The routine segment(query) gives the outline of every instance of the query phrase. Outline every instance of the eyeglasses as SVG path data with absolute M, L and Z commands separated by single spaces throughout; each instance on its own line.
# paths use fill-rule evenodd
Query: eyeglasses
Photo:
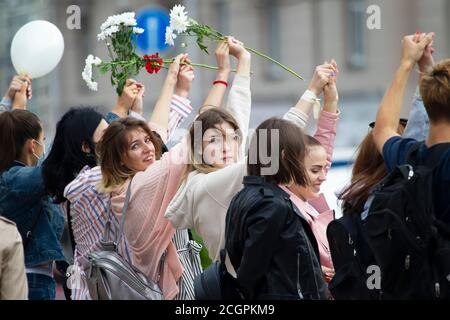
M 409 119 L 401 118 L 400 117 L 399 124 L 400 124 L 404 127 L 406 127 L 408 120 Z M 373 129 L 375 125 L 375 121 L 368 124 L 369 128 Z

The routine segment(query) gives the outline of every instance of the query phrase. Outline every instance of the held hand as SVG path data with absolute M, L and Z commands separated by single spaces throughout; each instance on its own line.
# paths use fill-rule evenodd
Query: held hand
M 250 59 L 250 53 L 245 49 L 244 44 L 240 41 L 231 36 L 226 37 L 229 48 L 229 54 L 235 57 L 239 60 L 247 58 L 248 59 Z
M 192 83 L 195 77 L 194 68 L 188 63 L 192 62 L 187 58 L 183 61 L 189 64 L 187 64 L 181 65 L 180 70 L 178 74 L 177 82 L 175 92 L 175 94 L 182 97 L 187 98 L 191 89 L 192 85 Z
M 335 75 L 331 76 L 329 82 L 325 85 L 323 90 L 324 94 L 324 105 L 335 105 L 335 107 L 337 107 L 338 99 L 339 99 L 336 85 L 337 79 L 339 72 L 336 61 L 334 59 L 331 61 L 331 65 L 336 69 Z
M 130 110 L 133 105 L 137 95 L 138 91 L 138 86 L 136 80 L 132 79 L 127 79 L 122 93 L 121 96 L 118 97 L 117 106 L 123 110 L 124 112 L 128 112 L 128 110 Z
M 216 49 L 215 54 L 218 70 L 218 71 L 219 76 L 222 76 L 227 77 L 231 70 L 230 57 L 230 49 L 229 45 L 227 41 L 221 41 L 218 45 Z
M 425 49 L 422 56 L 418 62 L 419 69 L 421 73 L 427 73 L 431 72 L 435 63 L 434 62 L 433 56 L 432 56 L 435 50 L 434 51 L 433 44 L 433 39 L 425 48 Z M 426 35 L 425 33 L 416 33 L 414 36 L 414 40 L 417 44 L 418 43 L 424 39 Z
M 21 90 L 24 83 L 27 87 L 26 93 L 26 97 L 27 99 L 31 99 L 32 95 L 32 79 L 25 75 L 17 75 L 15 76 L 14 76 L 11 82 L 9 87 L 4 96 L 12 101 L 13 99 L 14 101 L 14 96 L 17 92 Z
M 143 114 L 143 99 L 145 96 L 145 86 L 141 83 L 136 82 L 136 88 L 133 93 L 136 94 L 135 100 L 134 101 L 131 107 L 131 110 L 141 115 Z
M 21 89 L 15 93 L 14 97 L 12 101 L 12 108 L 15 109 L 26 109 L 27 97 L 27 90 L 29 86 L 27 82 L 24 81 L 21 86 Z
M 176 84 L 178 76 L 180 69 L 180 63 L 188 58 L 188 54 L 179 54 L 179 56 L 178 54 L 172 63 L 171 63 L 169 67 L 167 76 L 166 80 L 172 80 L 174 84 Z
M 324 64 L 317 66 L 307 89 L 311 91 L 318 97 L 322 92 L 326 84 L 330 81 L 331 77 L 335 76 L 338 71 L 336 63 L 331 63 L 325 62 Z
M 414 40 L 414 35 L 405 36 L 402 41 L 402 62 L 406 64 L 409 67 L 413 67 L 415 63 L 417 63 L 422 57 L 425 49 L 427 45 L 433 42 L 434 33 L 427 33 L 417 44 Z

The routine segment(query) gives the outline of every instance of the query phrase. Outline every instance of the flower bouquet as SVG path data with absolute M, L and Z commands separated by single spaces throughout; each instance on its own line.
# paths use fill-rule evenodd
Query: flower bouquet
M 169 45 L 174 45 L 174 41 L 178 35 L 195 36 L 197 44 L 202 51 L 208 53 L 207 47 L 204 42 L 205 39 L 209 39 L 215 41 L 222 41 L 226 38 L 224 35 L 208 26 L 200 23 L 189 17 L 185 11 L 185 7 L 181 5 L 175 5 L 170 12 L 170 25 L 166 27 L 165 42 Z M 304 80 L 300 75 L 285 65 L 263 53 L 250 47 L 244 46 L 248 51 L 258 55 L 272 62 L 301 80 Z
M 98 85 L 93 75 L 93 68 L 97 68 L 101 75 L 111 71 L 111 83 L 116 89 L 117 94 L 121 95 L 127 79 L 137 75 L 144 66 L 149 74 L 157 73 L 162 68 L 167 68 L 166 65 L 172 63 L 175 59 L 165 59 L 160 57 L 158 53 L 149 55 L 139 56 L 135 51 L 135 47 L 132 41 L 133 36 L 137 36 L 146 30 L 136 27 L 137 24 L 134 12 L 126 12 L 121 14 L 108 17 L 106 21 L 100 27 L 101 32 L 97 36 L 98 41 L 105 41 L 111 61 L 107 62 L 102 61 L 101 59 L 90 54 L 86 59 L 82 77 L 91 91 L 97 91 Z M 190 63 L 190 65 L 216 70 L 218 68 L 202 64 Z

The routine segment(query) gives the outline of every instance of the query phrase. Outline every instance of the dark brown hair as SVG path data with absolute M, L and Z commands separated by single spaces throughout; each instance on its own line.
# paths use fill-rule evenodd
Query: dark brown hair
M 123 164 L 128 150 L 128 133 L 133 130 L 141 128 L 148 134 L 155 148 L 155 154 L 157 161 L 161 156 L 161 144 L 159 140 L 144 121 L 128 117 L 113 121 L 105 131 L 102 139 L 98 144 L 96 149 L 102 173 L 102 180 L 98 191 L 105 192 L 111 192 L 117 187 L 121 185 L 129 178 L 135 175 L 137 172 Z
M 435 123 L 444 121 L 450 123 L 450 59 L 446 59 L 436 65 L 430 73 L 423 76 L 420 85 L 420 91 L 430 122 Z
M 350 185 L 346 187 L 339 197 L 339 199 L 343 200 L 342 207 L 344 214 L 360 213 L 363 210 L 364 204 L 367 200 L 371 189 L 387 175 L 387 169 L 385 165 L 384 159 L 376 147 L 373 137 L 373 131 L 371 130 L 365 137 L 362 142 L 358 147 L 357 152 L 357 156 L 352 171 L 352 175 Z M 400 122 L 397 131 L 402 136 L 406 123 L 404 122 Z
M 10 166 L 13 161 L 18 159 L 21 157 L 24 145 L 28 139 L 38 139 L 42 131 L 42 126 L 38 117 L 32 112 L 25 110 L 17 110 L 7 111 L 0 113 L 0 172 L 5 171 Z
M 307 186 L 309 183 L 304 164 L 305 151 L 306 147 L 305 140 L 305 135 L 301 129 L 288 121 L 277 118 L 270 118 L 261 123 L 256 130 L 252 138 L 249 149 L 249 154 L 247 164 L 248 175 L 263 176 L 262 169 L 271 167 L 273 163 L 273 154 L 271 154 L 269 163 L 263 163 L 261 158 L 265 155 L 261 147 L 266 148 L 266 150 L 272 150 L 272 144 L 277 143 L 279 157 L 278 159 L 279 167 L 276 173 L 272 175 L 264 175 L 266 181 L 276 184 L 287 184 L 292 182 L 301 186 Z M 278 140 L 274 138 L 278 136 Z

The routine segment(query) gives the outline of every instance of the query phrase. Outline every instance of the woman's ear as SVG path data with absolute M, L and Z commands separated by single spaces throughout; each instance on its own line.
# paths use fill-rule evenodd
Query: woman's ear
M 83 141 L 82 143 L 82 147 L 81 148 L 82 152 L 87 153 L 87 154 L 91 153 L 91 149 L 86 142 Z
M 285 160 L 285 151 L 283 148 L 281 151 L 281 159 L 284 160 Z

